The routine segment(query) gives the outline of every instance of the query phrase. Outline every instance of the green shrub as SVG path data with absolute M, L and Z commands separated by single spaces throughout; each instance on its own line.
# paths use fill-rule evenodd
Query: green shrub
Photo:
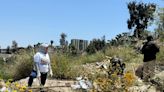
M 75 56 L 71 56 L 67 54 L 59 53 L 50 55 L 52 66 L 53 71 L 54 75 L 53 77 L 55 78 L 64 79 L 73 79 L 78 76 L 83 75 L 88 72 L 81 66 L 84 64 L 89 63 L 100 62 L 106 57 L 104 56 L 108 56 L 112 57 L 117 56 L 121 58 L 127 63 L 141 63 L 143 60 L 143 55 L 141 54 L 136 53 L 131 47 L 112 47 L 107 49 L 106 50 L 104 54 L 102 51 L 97 52 L 94 54 L 90 54 Z M 24 51 L 20 54 L 17 54 L 13 56 L 13 57 L 9 59 L 9 64 L 3 65 L 2 69 L 5 71 L 0 71 L 0 77 L 11 78 L 18 79 L 23 78 L 29 76 L 30 72 L 31 72 L 33 59 L 33 54 L 29 52 Z M 164 47 L 161 47 L 161 51 L 160 52 L 157 56 L 157 60 L 159 61 L 163 61 L 164 59 L 163 55 L 164 53 Z
M 21 54 L 16 54 L 11 57 L 6 64 L 4 64 L 2 68 L 3 70 L 2 75 L 3 79 L 10 79 L 12 78 L 14 80 L 18 80 L 22 78 L 24 78 L 28 76 L 29 76 L 30 73 L 32 68 L 32 55 L 30 55 L 30 53 L 25 52 L 27 51 L 22 51 Z
M 112 48 L 108 48 L 107 52 L 106 50 L 106 55 L 112 57 L 116 56 L 122 58 L 125 62 L 129 63 L 140 62 L 142 61 L 143 57 L 141 54 L 137 53 L 136 53 L 134 49 L 130 47 L 110 47 Z
M 164 60 L 164 47 L 162 45 L 160 48 L 160 51 L 157 55 L 157 61 L 159 62 L 163 62 Z

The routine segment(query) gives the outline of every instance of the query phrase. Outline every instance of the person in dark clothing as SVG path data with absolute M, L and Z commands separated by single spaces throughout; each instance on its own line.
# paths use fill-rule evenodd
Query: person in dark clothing
M 155 72 L 155 64 L 156 66 L 155 62 L 156 58 L 156 54 L 159 52 L 159 48 L 153 41 L 153 37 L 152 36 L 148 36 L 147 39 L 147 41 L 143 46 L 141 50 L 142 54 L 144 54 L 144 56 L 143 63 L 144 61 L 143 68 L 143 80 L 146 82 L 150 81 L 149 80 L 149 78 L 153 77 Z

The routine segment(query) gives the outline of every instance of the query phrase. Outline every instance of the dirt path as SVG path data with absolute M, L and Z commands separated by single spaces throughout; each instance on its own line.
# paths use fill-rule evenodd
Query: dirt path
M 45 88 L 46 91 L 47 89 L 52 91 L 49 92 L 73 92 L 73 91 L 70 86 L 75 83 L 73 82 L 75 81 L 67 80 L 61 80 L 51 79 L 47 79 L 45 86 L 45 87 L 49 87 L 50 88 Z M 39 82 L 38 79 L 34 79 L 34 81 L 32 87 L 33 89 L 34 87 L 33 91 L 34 89 L 35 91 L 39 89 L 39 88 L 36 87 L 40 87 L 39 86 Z M 22 79 L 19 81 L 17 82 L 23 86 L 27 86 L 28 78 L 24 78 L 26 79 Z M 36 90 L 35 88 L 36 88 L 37 88 Z

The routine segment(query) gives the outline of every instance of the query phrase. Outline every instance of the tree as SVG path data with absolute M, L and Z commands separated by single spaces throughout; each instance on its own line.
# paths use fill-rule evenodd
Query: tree
M 114 39 L 113 38 L 110 42 L 111 47 L 112 46 L 116 46 L 117 45 L 117 41 Z
M 104 50 L 102 49 L 104 48 L 106 44 L 105 39 L 105 37 L 101 38 L 103 39 L 93 39 L 90 43 L 86 50 L 89 54 L 95 53 L 96 52 L 100 50 Z
M 16 52 L 18 47 L 18 43 L 14 40 L 12 42 L 12 52 Z
M 76 55 L 77 54 L 77 50 L 74 45 L 70 44 L 69 46 L 70 52 L 72 55 Z
M 130 18 L 130 20 L 129 18 L 127 22 L 128 26 L 128 29 L 130 29 L 134 28 L 134 36 L 138 38 L 142 37 L 141 36 L 142 31 L 146 29 L 148 26 L 148 22 L 153 21 L 154 19 L 154 15 L 153 15 L 156 9 L 156 5 L 153 3 L 146 4 L 142 3 L 137 3 L 134 1 L 130 2 L 129 2 L 127 6 L 129 10 Z
M 6 51 L 7 54 L 10 54 L 10 46 L 7 46 Z
M 66 38 L 68 36 L 64 33 L 63 33 L 59 36 L 61 36 L 60 40 L 60 44 L 63 48 L 66 43 Z
M 68 43 L 68 41 L 66 41 L 66 39 L 67 35 L 64 33 L 63 33 L 59 36 L 61 36 L 60 40 L 60 44 L 63 51 L 64 53 L 66 51 Z
M 39 47 L 42 43 L 39 42 L 35 45 Z
M 29 46 L 28 44 L 27 49 L 32 49 L 33 48 L 30 44 Z
M 54 41 L 52 40 L 50 41 L 51 47 L 53 45 Z
M 158 34 L 160 41 L 164 41 L 164 8 L 160 8 L 157 14 L 158 14 L 157 18 L 158 16 L 157 21 L 157 26 L 158 26 L 156 30 L 157 35 Z

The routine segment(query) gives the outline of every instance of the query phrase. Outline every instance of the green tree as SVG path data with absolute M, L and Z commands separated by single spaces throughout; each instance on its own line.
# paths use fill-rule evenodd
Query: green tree
M 16 52 L 18 47 L 18 43 L 14 40 L 12 42 L 12 52 Z
M 33 48 L 30 44 L 29 46 L 28 44 L 27 49 L 32 49 Z
M 96 52 L 100 50 L 104 50 L 102 49 L 104 48 L 106 44 L 104 35 L 102 38 L 103 39 L 93 39 L 90 43 L 86 50 L 89 54 L 91 54 Z
M 70 44 L 69 46 L 70 52 L 72 55 L 76 55 L 77 54 L 77 50 L 74 45 Z
M 153 3 L 146 4 L 142 3 L 137 3 L 134 1 L 130 2 L 129 2 L 127 6 L 129 10 L 130 17 L 127 22 L 128 26 L 128 29 L 133 29 L 134 27 L 134 36 L 138 38 L 142 37 L 141 36 L 141 34 L 148 26 L 148 22 L 153 21 L 154 19 L 154 13 L 156 9 L 156 5 Z

